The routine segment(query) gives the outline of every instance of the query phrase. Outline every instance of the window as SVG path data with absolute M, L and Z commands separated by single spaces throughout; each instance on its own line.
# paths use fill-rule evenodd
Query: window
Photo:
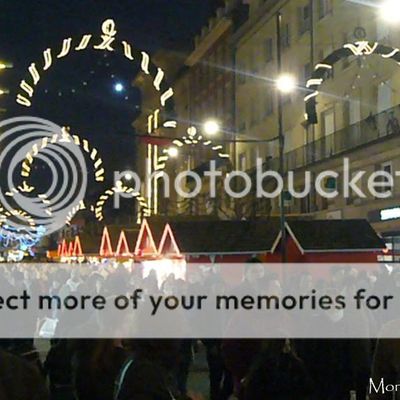
M 282 26 L 281 35 L 281 44 L 283 48 L 287 48 L 290 47 L 290 29 L 289 24 L 285 24 Z
M 387 81 L 381 82 L 378 88 L 378 107 L 377 112 L 380 113 L 389 109 L 393 107 L 392 96 L 393 95 L 392 90 L 391 81 L 389 80 Z
M 309 5 L 305 5 L 307 6 L 301 7 L 299 9 L 299 35 L 301 35 L 310 30 L 311 24 L 311 10 Z
M 322 156 L 329 157 L 334 153 L 334 137 L 333 133 L 335 132 L 335 111 L 334 107 L 322 112 L 322 121 L 323 135 L 324 137 L 322 142 L 322 146 L 323 152 Z
M 264 48 L 265 56 L 265 60 L 267 63 L 272 61 L 273 59 L 273 39 L 271 38 L 269 38 L 265 40 Z
M 358 60 L 362 59 L 356 56 L 349 56 L 344 59 L 342 65 L 343 69 L 345 69 L 349 67 L 352 61 L 357 60 Z M 344 33 L 343 36 L 343 45 L 347 44 L 348 43 L 352 43 L 357 40 L 355 40 L 353 33 Z
M 250 105 L 251 124 L 252 127 L 258 123 L 258 108 L 257 110 L 258 102 L 256 101 L 251 104 Z
M 319 52 L 319 59 L 321 60 L 325 60 L 328 56 L 332 54 L 334 50 L 334 48 L 332 44 L 331 44 L 327 46 Z M 325 73 L 326 75 L 326 79 L 329 79 L 334 78 L 334 66 L 332 69 L 328 70 L 327 69 Z
M 269 92 L 267 91 L 265 92 L 264 109 L 264 116 L 270 116 L 274 111 L 274 106 L 273 102 L 274 98 L 273 92 Z
M 389 186 L 376 187 L 376 191 L 380 193 L 384 193 L 389 192 L 392 194 L 393 188 L 390 184 L 389 179 L 384 176 L 380 176 L 382 177 L 379 177 L 378 181 L 388 185 Z M 393 162 L 390 161 L 380 164 L 376 167 L 376 171 L 383 171 L 387 173 L 391 176 L 393 177 L 392 163 Z
M 251 48 L 250 50 L 249 57 L 249 68 L 251 72 L 255 72 L 257 71 L 256 54 L 256 50 L 255 48 Z
M 354 204 L 354 200 L 359 197 L 358 196 L 357 194 L 351 187 L 349 190 L 348 196 L 346 199 L 346 205 L 350 205 Z M 358 173 L 358 171 L 352 171 L 350 174 L 350 181 L 355 178 Z M 359 188 L 362 192 L 361 179 L 355 186 Z
M 322 113 L 322 120 L 324 136 L 328 136 L 335 132 L 335 111 L 333 107 Z
M 250 151 L 250 158 L 249 163 L 250 168 L 256 166 L 257 159 L 259 155 L 258 152 L 258 148 L 256 147 L 252 147 Z
M 245 171 L 247 168 L 247 164 L 246 153 L 244 152 L 239 155 L 239 168 L 241 171 Z
M 237 74 L 237 78 L 238 82 L 240 85 L 246 83 L 245 66 L 244 67 L 243 63 L 239 63 L 241 64 L 238 64 L 239 70 L 235 73 Z
M 240 122 L 239 127 L 239 132 L 242 133 L 246 130 L 246 123 L 247 122 L 244 121 Z
M 319 18 L 321 19 L 328 15 L 328 14 L 332 14 L 333 9 L 332 6 L 332 0 L 319 0 Z
M 303 78 L 303 84 L 305 85 L 310 78 L 311 78 L 312 72 L 312 67 L 311 63 L 308 63 L 303 66 L 302 76 Z
M 389 39 L 390 35 L 390 25 L 386 23 L 382 23 L 381 19 L 377 19 L 376 32 L 377 41 L 383 41 Z

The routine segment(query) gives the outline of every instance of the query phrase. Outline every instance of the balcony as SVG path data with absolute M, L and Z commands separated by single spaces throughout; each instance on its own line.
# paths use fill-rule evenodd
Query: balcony
M 335 132 L 285 154 L 285 171 L 293 170 L 305 167 L 335 157 L 363 146 L 372 144 L 386 138 L 400 136 L 400 105 L 397 106 L 375 115 L 371 115 L 365 119 L 357 123 Z M 268 168 L 274 170 L 278 170 L 279 164 L 279 158 L 273 158 L 268 164 Z

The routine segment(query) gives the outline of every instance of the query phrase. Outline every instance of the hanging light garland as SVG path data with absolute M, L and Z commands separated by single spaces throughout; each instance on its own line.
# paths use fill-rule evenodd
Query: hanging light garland
M 122 52 L 123 56 L 131 62 L 138 63 L 143 73 L 150 76 L 153 80 L 153 85 L 156 91 L 160 92 L 159 100 L 161 107 L 165 107 L 174 94 L 173 89 L 169 86 L 165 80 L 165 74 L 162 69 L 154 65 L 151 61 L 150 55 L 144 51 L 137 50 L 128 42 L 124 40 L 118 41 L 116 36 L 117 32 L 115 22 L 111 19 L 107 19 L 102 24 L 101 29 L 102 31 L 100 43 L 91 43 L 93 38 L 93 34 L 84 34 L 75 44 L 72 37 L 65 38 L 62 43 L 61 48 L 58 52 L 49 47 L 43 51 L 42 56 L 43 59 L 41 63 L 31 63 L 28 69 L 29 77 L 21 81 L 19 87 L 20 91 L 17 93 L 16 102 L 24 107 L 28 107 L 32 106 L 32 99 L 35 93 L 35 90 L 39 83 L 42 75 L 52 67 L 56 61 L 64 58 L 75 52 L 91 49 L 112 52 L 117 51 Z M 176 122 L 176 120 L 166 121 L 171 124 Z
M 360 41 L 353 43 L 347 43 L 341 48 L 333 52 L 322 61 L 315 66 L 314 71 L 311 77 L 306 83 L 309 93 L 305 96 L 304 100 L 306 108 L 305 118 L 309 124 L 318 124 L 316 106 L 316 99 L 319 94 L 319 88 L 324 82 L 330 72 L 338 61 L 351 56 L 369 56 L 374 54 L 379 55 L 383 58 L 394 60 L 400 66 L 400 49 L 385 45 L 380 44 L 376 42 Z
M 167 149 L 163 149 L 163 154 L 158 157 L 158 163 L 162 165 L 164 170 L 165 164 L 170 158 L 176 157 L 176 151 L 173 150 L 187 146 L 192 147 L 202 145 L 211 149 L 216 156 L 221 159 L 229 159 L 230 155 L 227 153 L 225 153 L 222 145 L 216 145 L 210 140 L 198 134 L 197 130 L 193 125 L 187 129 L 187 136 L 184 136 L 180 139 L 174 139 L 172 143 L 176 147 L 170 147 Z

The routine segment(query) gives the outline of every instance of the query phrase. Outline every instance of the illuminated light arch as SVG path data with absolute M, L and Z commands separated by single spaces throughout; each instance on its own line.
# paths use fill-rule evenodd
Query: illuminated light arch
M 116 249 L 115 255 L 121 257 L 128 257 L 132 255 L 129 249 L 128 241 L 127 240 L 124 230 L 122 230 L 119 237 Z
M 27 154 L 25 159 L 22 163 L 21 170 L 21 176 L 24 178 L 29 178 L 31 173 L 33 163 L 36 156 L 51 144 L 58 143 L 73 143 L 83 149 L 89 156 L 93 163 L 96 182 L 103 182 L 105 171 L 103 167 L 103 162 L 99 155 L 98 150 L 90 145 L 87 139 L 82 139 L 77 135 L 71 135 L 67 127 L 63 127 L 61 133 L 57 134 L 58 133 L 53 134 L 51 138 L 43 137 L 40 143 L 35 143 Z M 24 180 L 18 189 L 22 192 L 30 192 L 35 189 Z
M 171 228 L 169 224 L 167 223 L 164 229 L 160 242 L 158 250 L 158 254 L 160 255 L 167 256 L 172 256 L 181 258 L 182 254 L 177 244 Z
M 101 195 L 96 202 L 94 208 L 95 217 L 100 223 L 104 218 L 103 212 L 104 206 L 108 199 L 112 197 L 118 193 L 124 193 L 129 194 L 136 199 L 139 204 L 140 209 L 138 215 L 140 215 L 143 213 L 144 217 L 148 215 L 148 205 L 146 200 L 139 192 L 135 192 L 133 188 L 130 188 L 122 184 L 122 182 L 118 181 L 115 186 L 110 189 L 108 189 Z
M 306 109 L 306 119 L 309 124 L 317 124 L 318 122 L 316 106 L 319 93 L 319 89 L 326 79 L 329 73 L 337 62 L 351 56 L 361 56 L 380 55 L 382 58 L 395 61 L 400 65 L 400 49 L 377 43 L 379 42 L 359 41 L 358 42 L 345 44 L 341 49 L 336 50 L 329 55 L 322 61 L 315 65 L 313 74 L 306 84 L 306 86 L 309 92 L 304 98 Z
M 160 151 L 159 150 L 160 145 L 148 143 L 147 148 L 147 163 L 146 167 L 147 171 L 147 176 L 153 178 L 147 180 L 147 196 L 149 200 L 148 205 L 149 210 L 154 214 L 158 214 L 158 180 L 162 177 L 168 161 L 172 158 L 169 154 L 169 149 L 165 148 Z M 215 145 L 212 140 L 205 138 L 201 135 L 198 134 L 196 127 L 192 126 L 187 129 L 187 136 L 172 140 L 172 147 L 180 148 L 194 146 L 200 146 L 202 145 L 211 149 L 216 156 L 221 159 L 230 159 L 229 154 L 225 152 L 222 145 Z M 148 124 L 154 124 L 155 114 L 149 115 Z
M 57 61 L 66 57 L 74 52 L 78 52 L 89 49 L 113 52 L 116 51 L 121 52 L 128 61 L 137 63 L 140 67 L 143 73 L 150 76 L 153 80 L 153 86 L 160 94 L 159 98 L 161 107 L 165 107 L 174 95 L 174 91 L 168 84 L 165 79 L 165 74 L 163 70 L 152 63 L 149 54 L 135 48 L 126 40 L 117 40 L 117 32 L 114 20 L 108 19 L 102 23 L 101 29 L 102 31 L 100 42 L 92 44 L 93 34 L 85 34 L 77 41 L 73 42 L 72 37 L 66 38 L 62 42 L 61 48 L 58 52 L 48 48 L 42 52 L 43 59 L 41 63 L 31 63 L 28 68 L 29 78 L 22 80 L 19 86 L 19 93 L 17 93 L 16 102 L 22 106 L 26 107 L 30 107 L 35 93 L 35 88 L 39 83 L 42 75 L 52 67 Z M 172 120 L 167 122 L 177 122 Z M 171 105 L 173 109 L 173 103 Z
M 140 257 L 150 256 L 154 256 L 158 255 L 158 251 L 155 243 L 154 238 L 149 225 L 146 218 L 142 222 L 136 243 L 134 253 L 135 256 Z
M 6 222 L 8 218 L 15 217 L 22 219 L 28 223 L 31 228 L 37 227 L 36 226 L 36 225 L 32 216 L 31 216 L 25 211 L 17 209 L 4 210 L 3 206 L 0 209 L 0 226 L 4 225 Z
M 111 241 L 107 227 L 104 227 L 101 242 L 99 251 L 99 255 L 103 257 L 109 257 L 113 256 L 113 252 L 112 248 Z
M 180 139 L 176 139 L 172 141 L 172 144 L 177 147 L 180 148 L 187 146 L 191 146 L 202 145 L 210 148 L 215 153 L 218 158 L 224 159 L 228 159 L 230 158 L 229 154 L 224 152 L 224 149 L 222 145 L 216 145 L 210 140 L 197 133 L 197 129 L 194 127 L 189 127 L 187 131 L 188 136 L 184 136 Z M 159 169 L 165 168 L 165 163 L 171 158 L 168 153 L 168 149 L 163 149 L 163 154 L 157 158 L 160 165 Z

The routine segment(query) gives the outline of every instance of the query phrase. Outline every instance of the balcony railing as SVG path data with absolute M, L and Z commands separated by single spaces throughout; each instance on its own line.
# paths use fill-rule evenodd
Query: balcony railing
M 285 154 L 285 171 L 292 170 L 304 167 L 322 161 L 329 159 L 335 156 L 357 148 L 374 142 L 385 137 L 400 136 L 400 104 L 392 108 L 375 115 L 371 115 L 365 119 L 359 122 L 296 149 Z M 279 160 L 275 158 L 268 163 L 268 169 L 278 170 L 279 164 Z

